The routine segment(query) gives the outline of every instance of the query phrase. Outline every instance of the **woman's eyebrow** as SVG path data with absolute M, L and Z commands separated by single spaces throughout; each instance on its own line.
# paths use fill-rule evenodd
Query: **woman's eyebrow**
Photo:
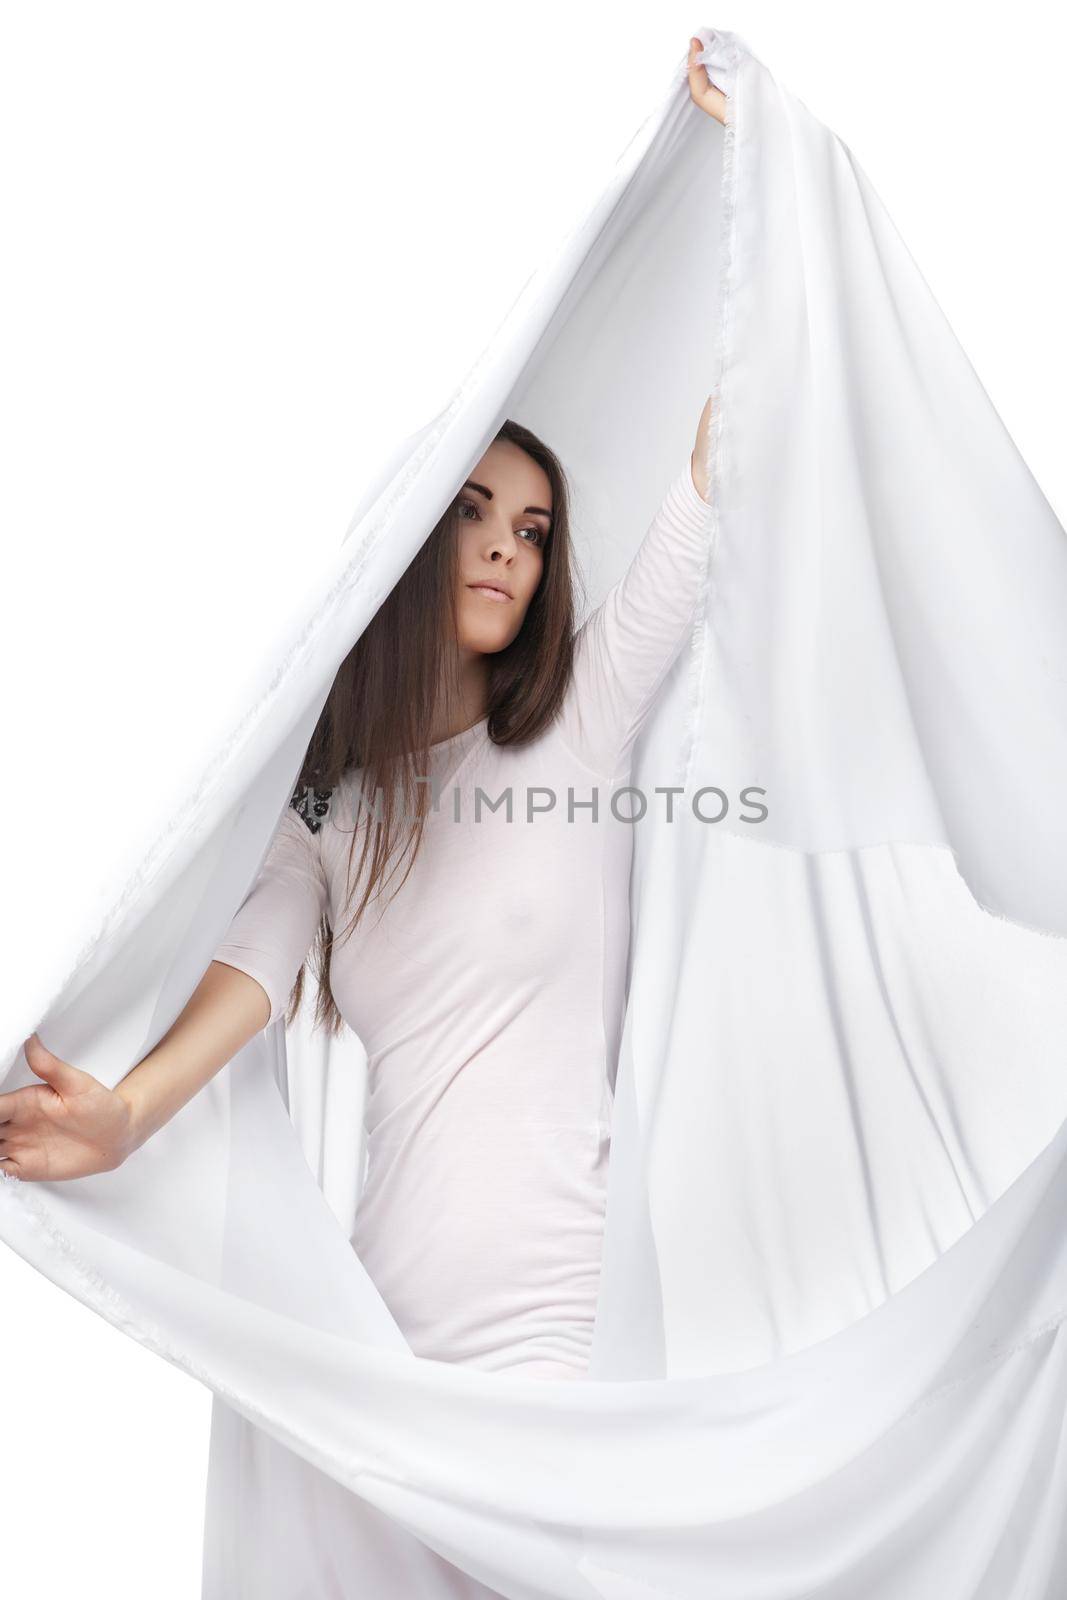
M 472 489 L 480 493 L 490 502 L 493 498 L 493 492 L 485 486 L 468 479 L 463 487 Z M 546 509 L 534 506 L 526 506 L 523 514 L 537 514 L 542 515 L 550 519 L 552 514 Z

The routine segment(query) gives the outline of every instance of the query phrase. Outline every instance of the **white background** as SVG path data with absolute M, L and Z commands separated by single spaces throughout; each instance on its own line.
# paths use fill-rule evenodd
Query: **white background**
M 735 1 L 727 14 L 678 3 L 429 6 L 182 4 L 142 4 L 11 8 L 0 38 L 0 133 L 3 149 L 3 581 L 0 587 L 2 965 L 1 1046 L 30 1030 L 93 917 L 165 821 L 160 796 L 176 796 L 256 684 L 257 644 L 277 638 L 347 525 L 366 462 L 445 403 L 554 239 L 592 197 L 702 24 L 733 29 L 845 141 L 873 181 L 1039 484 L 1065 521 L 1064 397 L 1063 24 L 1049 6 L 1018 0 L 1010 16 L 988 4 L 805 5 Z M 52 1599 L 102 1579 L 111 1597 L 197 1598 L 209 1395 L 0 1249 L 4 1447 L 0 1453 L 0 1589 Z M 225 688 L 211 682 L 226 655 Z

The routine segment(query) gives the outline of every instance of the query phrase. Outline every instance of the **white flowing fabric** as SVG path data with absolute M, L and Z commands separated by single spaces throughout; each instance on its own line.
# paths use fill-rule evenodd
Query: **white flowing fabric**
M 681 65 L 585 218 L 529 284 L 444 411 L 370 474 L 356 519 L 298 639 L 280 644 L 273 680 L 222 750 L 204 749 L 202 779 L 69 974 L 38 1029 L 49 1048 L 115 1084 L 177 1016 L 253 880 L 337 668 L 507 414 L 543 433 L 566 463 L 591 598 L 599 599 L 633 554 L 709 390 L 718 401 L 711 462 L 717 520 L 699 619 L 638 746 L 635 786 L 685 786 L 672 823 L 654 803 L 636 828 L 629 988 L 617 1074 L 604 1263 L 590 1381 L 506 1377 L 414 1357 L 348 1241 L 359 1177 L 361 1052 L 270 1027 L 119 1171 L 67 1184 L 0 1183 L 2 1237 L 41 1272 L 214 1391 L 205 1597 L 474 1596 L 793 1600 L 1030 1600 L 1067 1591 L 1067 1048 L 1067 716 L 1067 541 L 852 153 L 773 78 L 736 35 L 703 29 L 709 73 L 730 97 L 726 132 L 691 106 Z M 732 801 L 722 822 L 698 819 L 689 798 L 713 785 Z M 749 784 L 766 790 L 767 821 L 744 823 L 733 800 Z M 34 1080 L 10 1038 L 6 1089 Z

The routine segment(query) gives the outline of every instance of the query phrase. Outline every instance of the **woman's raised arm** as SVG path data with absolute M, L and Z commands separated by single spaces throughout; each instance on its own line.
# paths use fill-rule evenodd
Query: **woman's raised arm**
M 596 774 L 610 780 L 626 765 L 629 751 L 663 682 L 690 632 L 709 563 L 713 521 L 705 467 L 712 410 L 710 398 L 702 412 L 692 455 L 668 487 L 659 508 L 626 571 L 578 631 L 575 644 L 573 678 L 560 713 L 562 737 L 581 761 Z

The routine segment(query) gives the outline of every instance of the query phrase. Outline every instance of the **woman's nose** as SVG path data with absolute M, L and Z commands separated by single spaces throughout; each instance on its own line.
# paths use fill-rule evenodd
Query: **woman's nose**
M 497 530 L 494 534 L 489 547 L 492 558 L 512 559 L 518 541 L 516 535 L 511 531 Z

